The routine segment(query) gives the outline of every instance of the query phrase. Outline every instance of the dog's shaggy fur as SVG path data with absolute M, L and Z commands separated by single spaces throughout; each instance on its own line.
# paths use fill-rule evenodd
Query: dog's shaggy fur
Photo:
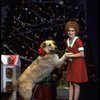
M 30 100 L 32 95 L 32 90 L 36 84 L 37 83 L 47 76 L 49 74 L 57 67 L 59 68 L 64 62 L 66 58 L 65 55 L 65 54 L 59 59 L 58 55 L 55 52 L 57 48 L 54 43 L 55 42 L 51 40 L 47 40 L 43 42 L 40 46 L 45 52 L 45 55 L 43 56 L 38 56 L 36 60 L 34 61 L 33 62 L 22 74 L 17 80 L 14 84 L 14 88 L 11 98 L 8 100 L 16 100 L 16 91 L 18 91 L 21 97 L 25 100 Z

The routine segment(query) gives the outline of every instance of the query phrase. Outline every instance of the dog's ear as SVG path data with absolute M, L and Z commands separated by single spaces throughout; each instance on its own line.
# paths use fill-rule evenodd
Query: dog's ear
M 46 44 L 45 42 L 41 43 L 40 46 L 41 48 L 45 48 Z
M 54 44 L 56 44 L 54 40 L 49 40 Z

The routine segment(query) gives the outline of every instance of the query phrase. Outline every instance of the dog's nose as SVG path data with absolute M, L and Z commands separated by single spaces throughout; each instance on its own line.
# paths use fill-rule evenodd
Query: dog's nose
M 58 49 L 56 46 L 55 48 L 56 52 Z

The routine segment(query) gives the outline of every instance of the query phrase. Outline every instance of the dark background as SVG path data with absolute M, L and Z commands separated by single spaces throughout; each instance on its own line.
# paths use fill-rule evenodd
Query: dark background
M 87 7 L 86 5 L 87 9 L 87 18 L 86 16 L 87 22 L 87 32 L 89 33 L 93 48 L 92 47 L 93 51 L 93 55 L 94 53 L 96 63 L 99 69 L 99 8 L 100 4 L 99 6 L 99 0 L 95 0 L 91 1 L 87 0 Z
M 91 0 L 86 0 L 86 11 L 87 15 L 86 13 L 87 17 L 86 15 L 87 25 L 87 33 L 89 34 L 92 45 L 92 49 L 94 57 L 95 57 L 95 61 L 97 66 L 98 74 L 99 76 L 99 66 L 100 68 L 99 63 L 99 38 L 100 40 L 99 35 L 99 30 L 100 32 L 99 27 L 99 5 L 100 7 L 99 2 L 99 0 L 93 0 L 89 1 Z M 99 94 L 100 90 L 99 92 L 99 81 L 97 82 L 90 82 L 83 86 L 82 84 L 82 92 L 81 97 L 80 95 L 81 100 L 98 100 L 100 99 Z

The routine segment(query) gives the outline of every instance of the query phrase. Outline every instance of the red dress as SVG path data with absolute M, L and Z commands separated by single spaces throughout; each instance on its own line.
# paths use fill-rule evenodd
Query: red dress
M 66 80 L 70 82 L 77 82 L 75 83 L 87 82 L 88 80 L 87 71 L 85 61 L 83 57 L 79 57 L 77 58 L 72 58 L 72 62 L 68 62 L 68 64 L 66 76 Z M 69 39 L 67 39 L 67 45 L 68 51 L 74 53 L 75 54 L 82 50 L 84 50 L 83 44 L 81 40 L 77 37 L 75 37 L 72 42 L 70 46 L 69 41 Z

